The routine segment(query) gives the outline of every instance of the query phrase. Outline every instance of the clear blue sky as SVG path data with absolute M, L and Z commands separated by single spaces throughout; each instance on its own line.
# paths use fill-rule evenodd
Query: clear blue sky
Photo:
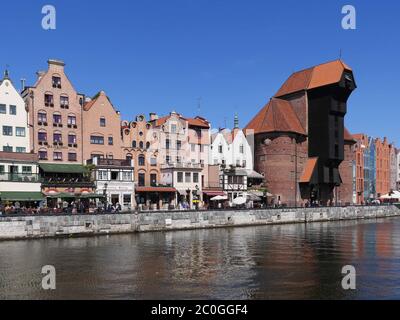
M 354 70 L 358 88 L 350 98 L 346 126 L 354 133 L 363 132 L 375 136 L 384 136 L 400 144 L 399 123 L 400 117 L 398 93 L 400 89 L 399 71 L 400 63 L 400 1 L 328 1 L 314 0 L 294 1 L 175 0 L 109 1 L 57 0 L 31 1 L 2 1 L 0 15 L 1 39 L 0 52 L 0 68 L 9 63 L 12 78 L 18 86 L 20 77 L 26 78 L 28 86 L 33 84 L 36 71 L 46 68 L 47 58 L 63 59 L 67 64 L 66 71 L 78 91 L 91 96 L 103 88 L 125 119 L 132 119 L 134 115 L 153 111 L 164 115 L 173 109 L 188 116 L 197 115 L 198 98 L 202 97 L 201 114 L 210 120 L 214 128 L 224 125 L 224 117 L 231 128 L 235 111 L 239 114 L 241 125 L 245 125 L 279 88 L 282 83 L 293 71 L 338 58 L 341 48 L 343 58 Z M 53 4 L 57 10 L 57 30 L 46 31 L 41 28 L 41 9 L 44 4 Z M 351 3 L 357 10 L 357 30 L 345 30 L 341 29 L 341 6 Z

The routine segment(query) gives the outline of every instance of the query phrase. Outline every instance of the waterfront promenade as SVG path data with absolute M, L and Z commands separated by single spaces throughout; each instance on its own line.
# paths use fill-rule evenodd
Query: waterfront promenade
M 362 219 L 371 219 L 400 216 L 400 208 L 395 205 L 386 205 L 382 206 L 364 206 L 330 207 L 298 208 L 222 210 L 178 211 L 146 211 L 125 213 L 103 214 L 70 214 L 18 215 L 0 215 L 0 240 L 27 239 L 54 237 L 87 236 L 126 233 L 196 229 L 263 225 L 274 224 L 306 223 L 317 222 Z

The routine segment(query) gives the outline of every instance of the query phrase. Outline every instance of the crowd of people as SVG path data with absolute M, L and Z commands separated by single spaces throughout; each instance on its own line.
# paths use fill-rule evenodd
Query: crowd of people
M 26 202 L 22 203 L 18 201 L 5 203 L 0 203 L 0 215 L 5 214 L 59 214 L 63 214 L 104 213 L 117 213 L 122 211 L 121 205 L 118 203 L 107 203 L 100 201 L 96 202 L 92 201 L 85 201 L 75 200 L 69 202 L 65 200 L 63 201 L 57 202 L 52 205 L 41 202 Z

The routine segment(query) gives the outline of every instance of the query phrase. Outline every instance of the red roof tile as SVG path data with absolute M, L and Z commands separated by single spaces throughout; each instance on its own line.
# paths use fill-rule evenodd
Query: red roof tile
M 245 130 L 254 130 L 254 134 L 272 132 L 291 132 L 306 135 L 306 131 L 302 126 L 298 118 L 291 105 L 288 101 L 280 99 L 273 98 L 250 122 L 245 128 Z
M 341 60 L 337 60 L 330 62 L 326 63 L 303 70 L 292 74 L 282 86 L 276 94 L 275 97 L 280 97 L 289 94 L 301 91 L 315 88 L 337 83 L 341 80 L 341 76 L 345 70 L 352 71 L 352 69 Z
M 307 159 L 306 166 L 305 164 L 304 170 L 299 182 L 302 183 L 309 183 L 311 179 L 315 169 L 318 161 L 318 157 L 314 157 L 316 158 L 311 158 Z

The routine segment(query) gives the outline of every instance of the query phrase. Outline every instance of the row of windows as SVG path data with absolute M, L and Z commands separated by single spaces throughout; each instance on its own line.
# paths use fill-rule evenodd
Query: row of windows
M 239 166 L 246 167 L 247 163 L 246 160 L 236 160 L 236 166 L 241 167 Z M 214 165 L 223 164 L 221 165 L 226 165 L 226 160 L 222 159 L 221 161 L 218 159 L 214 159 Z
M 139 147 L 140 149 L 144 149 L 144 142 L 142 141 L 139 142 Z M 132 141 L 132 148 L 136 148 L 137 147 L 137 143 L 136 141 Z M 146 149 L 150 149 L 150 142 L 146 142 Z
M 223 152 L 223 146 L 224 145 L 220 144 L 218 146 L 218 153 L 222 154 Z M 244 146 L 242 143 L 239 147 L 239 151 L 242 155 L 244 152 Z M 211 147 L 212 149 L 212 146 Z
M 188 172 L 182 173 L 184 172 L 177 172 L 177 182 L 179 183 L 183 183 L 184 178 L 185 179 L 185 183 L 198 183 L 199 181 L 199 173 L 194 173 Z
M 93 144 L 100 145 L 104 145 L 104 138 L 103 136 L 99 136 L 91 135 L 90 138 L 90 143 Z M 113 137 L 108 137 L 108 145 L 113 145 Z
M 42 124 L 47 122 L 47 113 L 44 111 L 39 111 L 38 114 L 38 122 L 41 122 Z M 58 124 L 62 124 L 62 115 L 57 113 L 54 113 L 53 116 L 53 123 Z M 77 124 L 76 120 L 76 116 L 72 115 L 69 115 L 67 118 L 67 124 L 71 126 L 75 125 Z
M 8 114 L 11 115 L 16 115 L 17 113 L 16 106 L 14 105 L 9 105 L 9 110 Z M 7 106 L 4 104 L 0 104 L 0 114 L 7 114 Z
M 3 126 L 2 131 L 4 136 L 13 136 L 13 131 L 14 131 L 12 126 Z M 24 127 L 15 127 L 15 136 L 20 137 L 25 137 L 26 135 L 26 131 Z
M 2 152 L 14 152 L 14 150 L 13 146 L 3 146 L 2 150 L 4 151 Z M 26 151 L 27 151 L 25 147 L 16 147 L 15 150 L 15 152 L 20 153 L 26 153 Z
M 45 106 L 52 107 L 54 107 L 54 98 L 53 94 L 45 93 L 44 96 L 44 102 Z M 69 100 L 68 96 L 62 95 L 60 97 L 60 107 L 64 109 L 69 109 Z
M 8 173 L 18 174 L 19 172 L 19 168 L 20 167 L 11 165 L 9 166 L 8 167 Z M 23 166 L 21 167 L 22 171 L 21 174 L 32 174 L 32 166 Z M 0 174 L 4 174 L 5 172 L 5 165 L 0 165 Z
M 38 141 L 41 142 L 46 142 L 47 140 L 47 132 L 41 131 L 42 132 L 38 132 Z M 53 133 L 53 141 L 56 143 L 62 143 L 62 134 L 58 132 L 54 132 L 56 133 Z M 76 144 L 77 142 L 77 138 L 75 134 L 68 134 L 68 144 Z
M 113 180 L 132 181 L 132 178 L 133 176 L 131 171 L 120 171 L 122 172 L 116 171 L 111 171 L 109 175 L 109 172 L 106 170 L 99 170 L 98 173 L 98 180 L 106 180 L 104 181 Z
M 146 184 L 146 180 L 145 175 L 146 177 L 145 173 L 139 173 L 138 176 L 138 186 L 145 186 Z M 150 174 L 150 186 L 157 186 L 157 174 Z
M 143 155 L 139 155 L 138 158 L 138 165 L 141 166 L 145 166 L 145 156 Z M 157 159 L 153 157 L 151 158 L 150 159 L 150 165 L 152 166 L 156 166 L 157 162 Z M 131 155 L 127 155 L 127 159 L 131 159 L 132 157 Z
M 53 154 L 53 160 L 56 161 L 63 161 L 63 153 L 58 151 L 54 151 Z M 41 150 L 38 152 L 39 160 L 48 160 L 48 154 L 47 150 Z M 67 159 L 68 157 L 68 161 L 73 161 L 71 162 L 77 161 L 77 154 L 73 152 L 68 152 Z

